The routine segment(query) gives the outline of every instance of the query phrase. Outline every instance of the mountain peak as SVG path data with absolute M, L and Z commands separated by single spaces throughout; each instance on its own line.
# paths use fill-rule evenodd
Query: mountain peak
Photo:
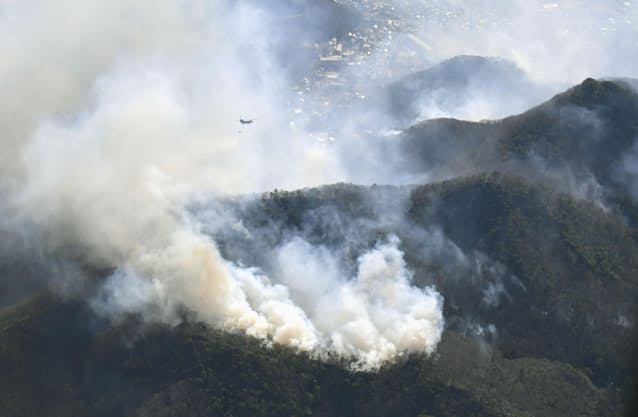
M 579 84 L 556 96 L 554 100 L 558 105 L 571 104 L 588 108 L 598 107 L 604 105 L 610 105 L 614 107 L 631 105 L 635 106 L 638 101 L 638 96 L 628 83 L 622 80 L 612 80 L 587 78 Z

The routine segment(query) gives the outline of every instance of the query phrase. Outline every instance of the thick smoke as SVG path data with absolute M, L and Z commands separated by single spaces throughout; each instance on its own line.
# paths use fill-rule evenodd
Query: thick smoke
M 335 161 L 284 117 L 290 88 L 271 54 L 267 27 L 262 26 L 264 11 L 244 3 L 162 1 L 134 5 L 91 3 L 70 7 L 58 18 L 71 24 L 60 27 L 47 21 L 49 11 L 63 9 L 47 2 L 21 2 L 5 7 L 2 27 L 19 35 L 2 37 L 9 50 L 1 73 L 14 83 L 8 88 L 17 112 L 3 111 L 7 148 L 3 173 L 13 179 L 9 206 L 17 208 L 46 251 L 69 256 L 97 271 L 112 270 L 90 302 L 98 313 L 114 318 L 131 313 L 141 314 L 145 321 L 179 323 L 185 312 L 211 324 L 318 354 L 329 352 L 352 359 L 363 368 L 375 367 L 408 351 L 431 353 L 440 339 L 443 323 L 441 298 L 434 290 L 414 288 L 395 238 L 360 256 L 357 276 L 349 277 L 335 267 L 329 277 L 311 265 L 330 262 L 330 255 L 280 248 L 281 275 L 268 277 L 256 269 L 233 264 L 221 256 L 214 241 L 203 233 L 185 208 L 193 198 L 311 185 L 335 181 L 340 173 Z M 84 274 L 64 278 L 75 282 L 51 285 L 60 290 L 86 286 Z M 259 117 L 254 126 L 240 127 L 238 117 Z M 323 283 L 326 293 L 315 293 L 316 287 L 304 287 L 302 283 Z M 20 55 L 26 50 L 37 59 L 35 64 Z M 16 117 L 10 124 L 7 114 Z
M 363 364 L 378 364 L 405 351 L 419 351 L 432 352 L 438 342 L 442 328 L 441 298 L 431 287 L 423 290 L 411 286 L 412 274 L 407 270 L 402 252 L 398 249 L 399 239 L 391 236 L 387 243 L 378 245 L 358 259 L 358 272 L 353 280 L 345 280 L 339 275 L 337 263 L 328 250 L 312 247 L 305 241 L 296 239 L 283 246 L 279 251 L 277 258 L 282 280 L 289 288 L 294 298 L 298 298 L 321 333 L 327 335 L 333 348 L 337 352 L 362 359 Z M 315 280 L 309 277 L 322 277 Z

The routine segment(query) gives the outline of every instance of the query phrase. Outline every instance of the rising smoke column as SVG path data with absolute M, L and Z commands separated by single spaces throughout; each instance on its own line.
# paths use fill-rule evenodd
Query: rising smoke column
M 408 351 L 432 353 L 443 329 L 442 298 L 432 289 L 414 288 L 395 238 L 360 256 L 358 274 L 351 278 L 336 268 L 328 289 L 313 306 L 304 303 L 324 281 L 324 274 L 297 265 L 294 280 L 308 284 L 303 290 L 291 284 L 291 276 L 266 276 L 257 269 L 233 264 L 223 258 L 211 238 L 205 235 L 185 208 L 193 198 L 313 185 L 333 181 L 340 174 L 338 162 L 326 149 L 306 140 L 278 109 L 286 109 L 287 84 L 270 53 L 268 28 L 262 26 L 263 11 L 243 3 L 165 0 L 135 2 L 90 2 L 61 4 L 45 1 L 22 1 L 3 6 L 1 51 L 7 59 L 0 63 L 0 75 L 11 83 L 3 100 L 2 133 L 7 152 L 3 156 L 2 174 L 9 180 L 9 204 L 21 212 L 30 233 L 37 234 L 45 251 L 65 254 L 94 269 L 114 271 L 102 282 L 90 302 L 97 312 L 115 320 L 128 313 L 140 314 L 147 322 L 179 323 L 184 309 L 206 323 L 317 354 L 335 353 L 354 360 L 361 368 L 373 368 Z M 282 256 L 280 262 L 289 265 L 329 262 L 330 254 L 315 256 L 310 249 L 294 256 Z M 239 131 L 237 119 L 247 109 L 261 118 L 252 130 Z

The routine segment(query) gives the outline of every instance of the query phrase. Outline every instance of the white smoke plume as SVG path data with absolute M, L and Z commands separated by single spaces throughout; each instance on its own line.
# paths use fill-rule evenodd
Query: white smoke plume
M 185 306 L 193 311 L 200 319 L 231 330 L 241 330 L 249 335 L 311 352 L 320 357 L 328 353 L 355 360 L 354 366 L 363 369 L 375 368 L 408 352 L 432 353 L 440 340 L 443 324 L 441 296 L 432 288 L 421 289 L 411 286 L 412 276 L 406 267 L 397 237 L 391 237 L 387 243 L 381 244 L 359 258 L 357 275 L 351 278 L 342 276 L 336 260 L 326 248 L 315 248 L 297 238 L 278 249 L 277 261 L 280 271 L 279 282 L 273 282 L 255 269 L 241 267 L 222 260 L 212 244 L 204 236 L 184 235 L 179 246 L 157 255 L 145 253 L 143 259 L 130 260 L 130 265 L 118 269 L 110 276 L 93 303 L 97 311 L 104 314 L 142 313 L 147 320 L 166 322 L 178 321 L 178 308 Z
M 347 357 L 359 358 L 361 365 L 378 365 L 405 352 L 420 352 L 432 353 L 438 343 L 442 330 L 442 298 L 431 288 L 419 289 L 411 285 L 412 276 L 407 268 L 396 237 L 391 236 L 387 243 L 379 244 L 372 250 L 359 257 L 357 276 L 350 280 L 340 275 L 336 260 L 326 249 L 313 247 L 299 238 L 289 242 L 279 249 L 277 259 L 281 279 L 290 289 L 291 295 L 308 313 L 325 343 L 334 351 Z
M 420 290 L 412 286 L 396 239 L 361 256 L 357 277 L 342 277 L 336 268 L 329 280 L 322 282 L 323 272 L 306 268 L 314 262 L 326 262 L 329 258 L 290 253 L 289 246 L 281 249 L 282 277 L 266 277 L 257 270 L 236 265 L 223 259 L 213 241 L 202 233 L 185 208 L 193 198 L 326 183 L 338 178 L 338 166 L 323 147 L 305 139 L 284 117 L 289 88 L 271 56 L 262 11 L 245 3 L 164 1 L 67 4 L 66 8 L 48 1 L 26 1 L 3 5 L 0 73 L 6 84 L 2 113 L 3 138 L 7 152 L 3 154 L 2 174 L 12 180 L 10 205 L 17 207 L 49 252 L 69 253 L 94 268 L 114 271 L 101 285 L 91 304 L 97 312 L 116 319 L 122 314 L 139 313 L 149 322 L 178 323 L 184 309 L 210 324 L 321 355 L 329 352 L 352 359 L 363 368 L 375 367 L 406 352 L 433 352 L 443 328 L 442 299 L 433 289 Z M 239 125 L 238 118 L 259 115 L 258 122 L 246 128 Z M 315 293 L 320 282 L 326 292 Z M 311 296 L 317 304 L 304 302 Z

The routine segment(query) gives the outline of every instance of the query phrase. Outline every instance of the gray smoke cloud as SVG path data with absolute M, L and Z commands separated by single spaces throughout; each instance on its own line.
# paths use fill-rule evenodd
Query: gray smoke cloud
M 352 358 L 363 368 L 376 367 L 407 352 L 433 352 L 443 330 L 442 299 L 432 287 L 414 287 L 397 238 L 390 236 L 356 255 L 356 273 L 343 268 L 327 247 L 293 239 L 273 249 L 275 270 L 267 275 L 258 268 L 226 260 L 204 227 L 187 209 L 195 198 L 307 187 L 340 181 L 399 183 L 405 181 L 376 149 L 367 149 L 365 138 L 397 127 L 398 120 L 385 112 L 377 88 L 452 56 L 466 53 L 506 57 L 545 89 L 581 76 L 616 70 L 617 57 L 624 65 L 624 75 L 635 75 L 635 48 L 612 48 L 625 51 L 627 57 L 610 56 L 604 48 L 635 35 L 635 23 L 615 22 L 615 31 L 599 42 L 597 30 L 586 31 L 588 23 L 568 24 L 574 15 L 591 22 L 599 8 L 528 6 L 522 2 L 504 3 L 491 21 L 493 9 L 471 2 L 392 2 L 392 16 L 372 13 L 369 2 L 319 3 L 280 0 L 275 2 L 180 0 L 96 1 L 7 0 L 0 2 L 0 132 L 3 148 L 0 170 L 7 197 L 2 207 L 15 214 L 9 228 L 33 236 L 47 256 L 62 254 L 96 271 L 111 271 L 91 301 L 96 311 L 110 317 L 137 312 L 150 321 L 177 323 L 184 307 L 199 319 L 221 327 L 319 354 L 330 352 Z M 473 87 L 484 83 L 481 75 L 453 100 L 417 100 L 417 116 L 458 115 L 472 119 L 504 115 L 509 108 L 503 94 L 490 95 Z M 88 279 L 81 268 L 64 267 L 64 279 L 51 284 L 61 292 L 77 291 Z M 536 38 L 537 16 L 552 29 Z M 628 19 L 635 13 L 635 7 L 609 9 Z M 569 38 L 580 41 L 559 59 L 553 54 L 567 48 Z M 257 118 L 252 125 L 239 125 L 238 118 Z M 220 227 L 242 227 L 221 217 Z M 520 107 L 538 99 L 534 90 Z M 568 25 L 567 36 L 559 30 L 559 23 Z M 579 71 L 565 71 L 569 63 Z

